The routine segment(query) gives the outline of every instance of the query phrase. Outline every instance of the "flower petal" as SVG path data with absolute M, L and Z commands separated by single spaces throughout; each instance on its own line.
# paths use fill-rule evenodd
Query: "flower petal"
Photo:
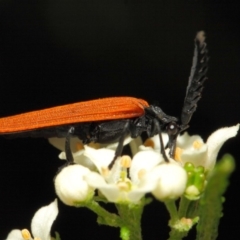
M 132 139 L 134 140 L 130 142 L 129 144 L 131 151 L 133 157 L 139 150 L 139 146 L 143 145 L 142 144 L 142 140 L 141 137 L 136 137 L 138 138 Z
M 16 229 L 15 229 L 11 231 L 8 235 L 6 240 L 23 240 L 22 234 L 20 230 Z
M 204 144 L 200 147 L 202 148 L 196 149 L 192 148 L 192 149 L 189 148 L 185 150 L 185 148 L 183 151 L 181 155 L 181 160 L 183 167 L 185 163 L 190 162 L 194 164 L 194 166 L 204 166 L 207 156 L 207 146 L 208 145 Z
M 100 190 L 101 193 L 106 197 L 108 201 L 113 202 L 129 202 L 136 203 L 147 193 L 152 191 L 155 186 L 155 184 L 151 181 L 144 181 L 140 187 L 136 186 L 132 186 L 127 192 L 119 187 L 118 184 L 111 183 L 107 183 L 103 177 L 99 174 L 95 172 L 91 172 L 86 178 L 87 182 L 88 181 L 89 185 Z
M 191 136 L 186 132 L 185 131 L 182 135 L 178 136 L 177 141 L 177 146 L 184 149 L 192 149 L 193 147 L 193 142 L 196 141 L 197 141 L 203 144 L 204 143 L 202 138 L 198 135 L 195 135 Z
M 95 172 L 91 172 L 86 178 L 87 181 L 89 185 L 100 190 L 103 195 L 111 202 L 115 202 L 118 200 L 119 196 L 119 188 L 114 184 L 108 184 L 105 180 L 100 174 Z
M 104 185 L 107 184 L 104 178 L 98 173 L 94 172 L 90 172 L 85 178 L 89 185 L 94 188 L 99 188 Z
M 116 150 L 117 147 L 119 143 L 117 142 L 113 143 L 107 144 L 101 144 L 101 147 L 104 148 L 115 150 Z M 124 146 L 132 142 L 134 139 L 130 138 L 132 137 L 128 137 L 126 138 L 125 139 L 123 144 Z
M 98 188 L 101 192 L 107 199 L 110 202 L 122 203 L 126 202 L 137 203 L 147 192 L 143 189 L 135 189 L 128 191 L 121 190 L 117 185 L 113 184 L 105 184 Z M 148 192 L 150 192 L 149 190 Z
M 76 163 L 88 168 L 91 170 L 94 170 L 95 169 L 95 165 L 93 163 L 88 157 L 84 155 L 85 151 L 85 149 L 83 149 L 73 153 L 72 156 L 73 154 L 74 163 Z M 59 159 L 64 160 L 66 160 L 66 154 L 65 152 L 61 152 L 59 155 Z
M 134 184 L 138 184 L 140 180 L 140 175 L 139 177 L 140 171 L 144 171 L 144 175 L 151 170 L 160 163 L 164 161 L 164 160 L 161 154 L 159 153 L 158 153 L 152 149 L 150 150 L 151 149 L 148 150 L 139 152 L 133 157 L 131 166 L 129 172 L 130 177 L 132 181 Z
M 32 220 L 31 225 L 32 234 L 33 234 L 35 238 L 38 237 L 42 240 L 50 240 L 51 237 L 50 234 L 51 229 L 52 225 L 58 214 L 57 200 L 56 198 L 53 202 L 46 206 L 39 209 L 35 214 Z
M 107 184 L 99 188 L 99 189 L 103 195 L 107 198 L 108 201 L 113 202 L 123 202 L 128 201 L 126 194 L 128 194 L 124 191 L 120 191 L 117 185 L 111 184 Z
M 48 139 L 49 143 L 55 147 L 56 148 L 64 152 L 65 150 L 65 145 L 66 139 L 64 138 L 53 137 Z M 84 144 L 82 142 L 78 137 L 71 137 L 70 146 L 70 148 L 72 151 L 74 153 L 84 148 Z M 106 144 L 97 144 L 98 146 L 98 148 L 106 148 L 116 150 L 117 146 L 118 146 L 118 142 L 114 142 L 116 143 Z M 129 144 L 129 143 L 134 140 L 130 137 L 127 137 L 124 141 L 123 145 L 125 146 L 125 145 Z M 90 143 L 91 147 L 94 144 Z
M 222 128 L 216 131 L 208 138 L 207 143 L 206 143 L 208 147 L 207 158 L 205 164 L 205 168 L 209 169 L 210 170 L 214 167 L 218 153 L 220 149 L 224 143 L 226 141 L 230 138 L 235 137 L 239 129 L 239 124 L 235 125 L 236 126 Z
M 144 145 L 142 145 L 138 148 L 141 150 L 146 150 L 153 149 L 158 152 L 162 151 L 161 150 L 159 135 L 158 134 L 150 138 L 145 141 Z M 164 146 L 166 146 L 169 140 L 168 134 L 164 133 L 162 133 L 162 137 Z
M 62 151 L 65 151 L 65 144 L 66 140 L 65 138 L 61 138 L 53 137 L 54 138 L 49 138 L 48 140 L 50 144 L 54 146 L 56 148 Z M 76 137 L 72 137 L 70 143 L 70 149 L 71 149 L 73 153 L 81 149 L 78 148 L 79 145 L 82 145 L 82 141 L 80 139 Z
M 74 162 L 90 169 L 91 170 L 95 169 L 95 166 L 91 160 L 86 156 L 85 156 L 84 152 L 85 154 L 85 150 L 80 150 L 74 153 L 73 154 Z
M 153 190 L 153 186 L 152 188 L 137 188 L 129 192 L 127 198 L 128 196 L 129 201 L 132 203 L 138 203 L 145 194 L 151 192 Z
M 110 164 L 114 157 L 115 151 L 113 150 L 104 148 L 100 149 L 97 150 L 87 146 L 85 146 L 85 150 L 84 155 L 88 157 L 94 164 L 97 168 L 100 173 L 101 173 L 103 168 L 105 169 L 108 168 L 109 164 Z

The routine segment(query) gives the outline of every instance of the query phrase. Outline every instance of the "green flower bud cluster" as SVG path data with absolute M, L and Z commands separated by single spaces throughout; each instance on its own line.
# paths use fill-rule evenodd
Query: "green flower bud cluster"
M 190 200 L 195 200 L 199 199 L 202 192 L 203 192 L 206 185 L 206 172 L 204 167 L 203 166 L 199 166 L 195 167 L 194 164 L 188 162 L 184 165 L 184 169 L 186 170 L 188 177 L 187 184 L 185 192 L 185 196 Z

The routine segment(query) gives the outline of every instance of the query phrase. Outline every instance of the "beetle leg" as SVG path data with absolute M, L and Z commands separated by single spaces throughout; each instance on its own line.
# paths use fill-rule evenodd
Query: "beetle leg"
M 175 155 L 176 145 L 176 138 L 178 136 L 175 136 L 175 138 L 171 139 L 171 142 L 169 139 L 169 145 L 170 151 L 169 152 L 169 156 L 174 159 Z
M 75 130 L 75 129 L 72 125 L 68 130 L 66 136 L 65 143 L 65 147 L 66 161 L 67 159 L 66 163 L 59 167 L 54 179 L 54 182 L 56 177 L 61 171 L 61 170 L 70 165 L 74 164 L 74 160 L 71 149 L 70 144 L 70 139 L 72 136 Z
M 169 162 L 169 160 L 165 152 L 165 149 L 162 136 L 161 128 L 158 120 L 154 118 L 153 121 L 154 126 L 156 129 L 158 133 L 160 142 L 161 152 L 162 155 L 165 161 L 165 162 Z
M 122 134 L 118 142 L 118 145 L 116 149 L 114 158 L 113 159 L 109 165 L 108 166 L 108 167 L 110 170 L 113 166 L 116 160 L 119 156 L 121 156 L 123 149 L 124 141 L 126 136 L 129 131 L 130 125 L 130 121 L 127 121 L 122 131 Z
M 70 139 L 72 136 L 74 132 L 75 129 L 72 125 L 68 130 L 66 137 L 65 144 L 65 152 L 68 165 L 69 164 L 73 164 L 74 162 L 74 161 L 70 145 Z

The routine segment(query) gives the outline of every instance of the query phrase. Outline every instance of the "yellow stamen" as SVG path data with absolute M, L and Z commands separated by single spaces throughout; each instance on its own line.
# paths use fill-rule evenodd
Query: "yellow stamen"
M 203 143 L 200 142 L 196 140 L 196 141 L 193 142 L 193 147 L 198 150 L 202 147 Z
M 178 147 L 176 147 L 175 154 L 174 160 L 175 159 L 177 161 L 182 161 L 181 158 L 181 154 L 182 156 L 183 149 L 182 149 Z
M 130 168 L 131 164 L 131 158 L 129 156 L 125 155 L 121 157 L 120 163 L 123 168 Z
M 149 139 L 146 140 L 143 145 L 147 147 L 151 147 L 154 148 L 154 141 L 153 140 L 149 138 Z
M 145 169 L 141 169 L 137 172 L 139 173 L 137 174 L 139 179 L 141 179 L 145 176 L 146 172 L 146 170 Z
M 106 177 L 109 173 L 109 169 L 107 168 L 102 167 L 101 170 L 102 175 Z
M 23 239 L 27 240 L 31 239 L 31 235 L 29 231 L 27 229 L 23 229 L 22 231 L 21 229 L 21 232 Z
M 78 151 L 84 149 L 84 147 L 82 143 L 81 142 L 77 142 L 76 145 L 77 152 Z

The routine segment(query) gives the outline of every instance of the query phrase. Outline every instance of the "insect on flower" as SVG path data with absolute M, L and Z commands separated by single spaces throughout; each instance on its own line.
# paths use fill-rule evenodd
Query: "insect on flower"
M 114 158 L 109 167 L 112 167 L 117 157 L 121 155 L 123 148 L 124 139 L 129 135 L 133 138 L 139 137 L 144 131 L 150 137 L 158 134 L 161 148 L 161 153 L 167 163 L 169 161 L 166 155 L 161 133 L 165 132 L 169 135 L 169 140 L 167 145 L 170 149 L 169 156 L 174 159 L 177 135 L 189 127 L 189 123 L 194 111 L 195 111 L 203 89 L 203 84 L 207 78 L 206 77 L 208 66 L 208 52 L 205 40 L 204 32 L 201 31 L 196 34 L 193 61 L 180 120 L 175 117 L 165 114 L 160 107 L 154 105 L 150 105 L 144 100 L 131 97 L 112 97 L 75 103 L 16 115 L 8 117 L 0 118 L 0 134 L 15 137 L 61 137 L 66 138 L 65 145 L 66 154 L 68 162 L 72 163 L 73 159 L 70 147 L 70 137 L 78 137 L 85 144 L 92 142 L 105 143 L 118 142 Z

